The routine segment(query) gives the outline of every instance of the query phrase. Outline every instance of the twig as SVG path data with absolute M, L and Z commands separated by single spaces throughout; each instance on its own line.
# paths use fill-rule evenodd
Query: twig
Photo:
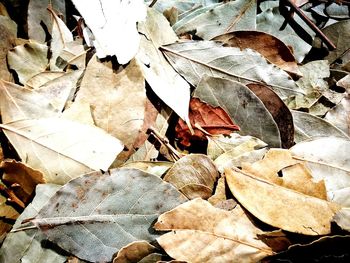
M 152 7 L 155 3 L 156 5 L 157 0 L 153 0 L 149 6 L 150 7 Z
M 281 2 L 285 2 L 287 4 L 286 5 L 290 6 L 293 11 L 296 12 L 299 17 L 312 29 L 321 40 L 325 43 L 329 50 L 333 50 L 337 48 L 336 47 L 334 43 L 314 24 L 301 10 L 300 8 L 295 5 L 292 1 L 288 0 L 280 0 L 280 5 L 284 3 Z

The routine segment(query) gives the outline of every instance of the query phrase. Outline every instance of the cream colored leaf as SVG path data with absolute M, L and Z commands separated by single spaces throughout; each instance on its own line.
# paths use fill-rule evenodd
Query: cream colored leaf
M 37 73 L 39 74 L 35 75 L 31 78 L 25 83 L 25 87 L 27 87 L 33 89 L 37 89 L 41 86 L 48 82 L 64 75 L 65 75 L 65 72 L 51 71 L 44 71 L 46 72 Z
M 343 229 L 347 231 L 350 231 L 350 208 L 348 207 L 344 207 L 334 216 L 333 220 Z
M 135 60 L 132 60 L 128 66 L 118 71 L 114 69 L 111 61 L 103 62 L 99 61 L 95 55 L 90 61 L 85 72 L 76 100 L 77 101 L 83 101 L 89 103 L 92 110 L 92 114 L 95 125 L 103 129 L 113 136 L 121 140 L 128 149 L 132 147 L 139 134 L 143 124 L 144 120 L 146 97 L 145 82 L 140 69 Z
M 58 113 L 57 109 L 54 107 L 46 97 L 33 90 L 17 85 L 13 83 L 7 82 L 0 80 L 0 106 L 2 122 L 5 123 L 31 118 L 40 118 L 51 117 L 57 115 Z
M 93 43 L 96 49 L 98 58 L 103 58 L 107 56 L 116 56 L 120 64 L 127 64 L 136 54 L 139 47 L 140 37 L 136 28 L 136 23 L 145 19 L 146 15 L 146 7 L 143 0 L 135 0 L 131 1 L 123 0 L 119 1 L 97 0 L 90 1 L 88 5 L 84 0 L 74 0 L 72 1 L 82 16 L 94 35 L 94 39 Z
M 141 39 L 140 50 L 136 57 L 141 66 L 144 76 L 154 92 L 172 109 L 183 119 L 186 121 L 188 120 L 188 112 L 190 96 L 190 86 L 173 68 L 164 57 L 162 53 L 159 50 L 159 46 L 172 43 L 176 41 L 177 37 L 164 16 L 153 9 L 148 9 L 148 16 L 146 21 L 139 25 L 139 29 L 142 34 L 144 34 Z
M 242 171 L 236 168 L 225 170 L 226 180 L 233 195 L 249 212 L 262 221 L 270 225 L 292 232 L 308 235 L 321 235 L 331 233 L 331 221 L 334 215 L 340 208 L 338 205 L 313 197 L 305 195 L 269 182 Z
M 17 33 L 17 27 L 16 23 L 6 16 L 0 16 L 0 73 L 1 79 L 8 81 L 12 81 L 12 77 L 8 69 L 6 56 L 8 52 L 15 44 L 15 40 Z
M 20 82 L 23 84 L 32 77 L 37 74 L 41 72 L 45 71 L 48 65 L 48 57 L 47 59 L 48 48 L 46 45 L 37 43 L 33 41 L 29 41 L 29 43 L 17 46 L 12 50 L 8 51 L 8 63 L 10 68 L 16 71 Z
M 261 241 L 257 239 L 257 234 L 262 234 L 263 232 L 254 226 L 247 217 L 242 209 L 238 206 L 232 211 L 227 211 L 214 207 L 208 202 L 201 199 L 195 199 L 179 206 L 159 216 L 158 220 L 154 227 L 157 230 L 173 230 L 163 235 L 157 239 L 158 242 L 169 255 L 177 260 L 181 260 L 194 263 L 199 262 L 256 262 L 269 255 L 273 254 L 270 248 Z
M 120 249 L 116 257 L 114 258 L 113 263 L 129 263 L 138 262 L 148 255 L 157 251 L 156 247 L 152 246 L 149 242 L 145 241 L 135 241 Z
M 190 199 L 193 199 L 199 197 L 205 199 L 209 198 L 212 194 L 215 182 L 219 176 L 217 169 L 211 159 L 205 155 L 199 154 L 190 154 L 178 160 L 170 169 L 166 174 L 163 179 L 168 182 L 172 183 L 174 185 L 185 195 Z
M 154 162 L 148 161 L 138 161 L 136 162 L 129 162 L 123 165 L 122 167 L 125 168 L 132 168 L 140 170 L 147 173 L 153 174 L 160 177 L 173 166 L 173 163 L 172 162 L 160 161 L 152 161 Z
M 6 135 L 16 150 L 23 162 L 33 168 L 42 172 L 46 181 L 52 183 L 63 184 L 75 177 L 92 170 L 107 170 L 118 154 L 122 151 L 123 147 L 122 143 L 117 139 L 107 134 L 97 127 L 81 124 L 60 118 L 49 118 L 45 119 L 34 119 L 18 121 L 0 125 Z
M 208 200 L 208 202 L 214 206 L 219 203 L 223 201 L 227 200 L 226 195 L 226 188 L 225 186 L 226 182 L 225 177 L 220 177 L 217 182 L 217 183 L 214 195 L 211 196 Z
M 70 104 L 69 108 L 65 110 L 62 114 L 62 117 L 70 120 L 79 122 L 85 124 L 91 125 L 95 125 L 92 115 L 91 108 L 89 103 L 83 100 L 78 100 L 80 101 L 75 101 L 71 104 Z

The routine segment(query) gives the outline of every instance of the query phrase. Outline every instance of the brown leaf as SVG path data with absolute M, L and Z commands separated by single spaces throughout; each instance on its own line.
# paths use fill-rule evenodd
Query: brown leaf
M 282 41 L 275 37 L 269 34 L 263 32 L 253 31 L 237 31 L 235 32 L 229 33 L 218 36 L 213 39 L 214 40 L 222 42 L 226 46 L 234 47 L 238 47 L 242 50 L 248 48 L 252 49 L 258 52 L 266 58 L 270 62 L 274 64 L 284 70 L 301 76 L 301 72 L 299 71 L 297 63 L 290 49 Z
M 210 134 L 211 135 L 221 134 L 228 135 L 235 131 L 239 130 L 239 128 L 232 120 L 225 110 L 219 106 L 214 107 L 207 103 L 203 102 L 197 98 L 192 98 L 190 101 L 189 116 L 190 122 L 194 130 L 194 134 L 192 134 L 187 125 L 182 119 L 179 119 L 175 129 L 176 133 L 176 137 L 180 139 L 180 143 L 186 147 L 190 146 L 192 140 L 207 140 L 206 135 Z
M 308 235 L 322 235 L 331 233 L 331 221 L 335 213 L 339 210 L 339 206 L 333 203 L 303 194 L 297 192 L 269 182 L 242 171 L 236 168 L 225 170 L 225 175 L 230 189 L 235 197 L 249 212 L 262 221 L 275 227 L 292 232 Z
M 7 81 L 11 81 L 12 77 L 8 69 L 7 64 L 6 57 L 7 53 L 15 44 L 15 40 L 17 32 L 17 27 L 15 23 L 8 17 L 2 16 L 0 16 L 0 78 Z
M 129 263 L 138 262 L 148 255 L 155 252 L 157 249 L 148 242 L 146 241 L 135 241 L 120 249 L 116 257 L 114 258 L 113 263 Z
M 210 203 L 201 199 L 196 199 L 185 203 L 159 216 L 158 220 L 154 227 L 158 230 L 173 230 L 163 235 L 157 239 L 158 242 L 167 253 L 176 260 L 182 260 L 193 263 L 200 262 L 256 262 L 269 255 L 273 254 L 270 248 L 261 241 L 257 239 L 257 234 L 262 234 L 263 232 L 252 224 L 241 207 L 237 206 L 233 211 L 227 211 L 213 207 Z
M 16 219 L 19 215 L 18 213 L 13 207 L 6 204 L 6 198 L 0 194 L 0 244 L 1 244 L 6 235 L 6 234 L 12 227 L 12 226 L 9 222 L 9 220 L 16 220 Z
M 182 158 L 175 163 L 172 168 L 168 171 L 164 177 L 164 180 L 171 183 L 177 187 L 180 191 L 190 199 L 193 199 L 199 197 L 205 199 L 209 198 L 212 194 L 215 183 L 219 175 L 218 171 L 213 162 L 210 158 L 205 155 L 199 154 L 191 154 Z
M 26 165 L 20 162 L 13 160 L 4 160 L 0 165 L 1 170 L 2 168 L 3 174 L 3 178 L 4 182 L 8 183 L 8 185 L 12 185 L 16 184 L 17 186 L 13 188 L 14 193 L 25 203 L 28 203 L 34 192 L 36 185 L 42 183 L 46 183 L 41 172 L 33 169 Z

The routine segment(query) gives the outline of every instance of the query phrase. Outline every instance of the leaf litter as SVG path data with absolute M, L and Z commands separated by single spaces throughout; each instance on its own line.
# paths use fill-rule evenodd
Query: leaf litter
M 349 99 L 349 13 L 345 4 L 303 1 L 208 0 L 106 1 L 57 0 L 53 1 L 30 0 L 27 6 L 12 0 L 0 5 L 0 109 L 2 134 L 0 138 L 1 161 L 0 198 L 0 262 L 9 262 L 144 262 L 271 262 L 297 259 L 313 263 L 327 257 L 333 262 L 350 258 L 346 245 L 350 236 Z M 295 15 L 286 14 L 286 5 L 293 9 Z

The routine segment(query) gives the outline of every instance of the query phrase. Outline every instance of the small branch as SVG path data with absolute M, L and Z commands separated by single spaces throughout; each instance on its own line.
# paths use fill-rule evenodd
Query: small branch
M 285 2 L 286 5 L 291 7 L 292 10 L 312 29 L 321 40 L 325 43 L 329 50 L 333 50 L 337 48 L 336 47 L 334 43 L 314 24 L 302 11 L 299 7 L 298 7 L 290 0 L 280 0 L 280 5 L 284 3 L 281 2 Z
M 12 190 L 8 188 L 4 185 L 0 184 L 0 192 L 3 192 L 7 197 L 8 195 L 8 201 L 16 204 L 20 207 L 23 208 L 25 208 L 25 204 L 18 198 Z

